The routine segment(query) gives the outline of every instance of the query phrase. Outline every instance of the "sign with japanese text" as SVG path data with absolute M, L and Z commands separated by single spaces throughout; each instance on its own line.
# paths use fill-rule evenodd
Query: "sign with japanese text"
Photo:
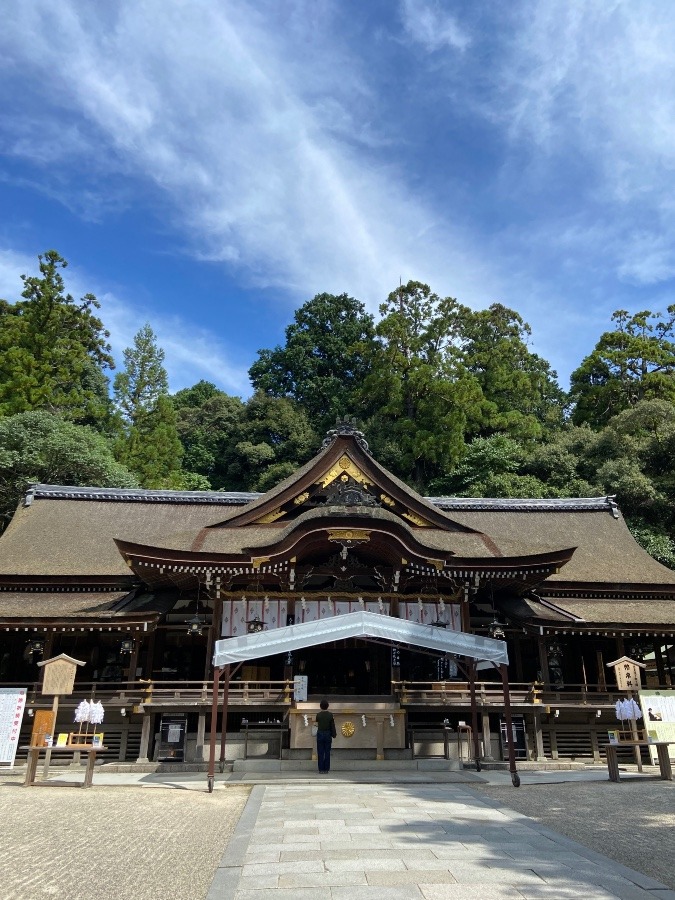
M 308 697 L 308 676 L 300 675 L 294 675 L 294 698 L 296 702 L 306 702 Z
M 614 669 L 618 690 L 629 691 L 638 691 L 641 687 L 641 669 L 645 669 L 645 664 L 638 662 L 627 657 L 623 657 L 613 662 L 606 665 Z
M 26 701 L 27 688 L 0 688 L 0 764 L 8 764 L 11 768 L 14 764 Z
M 60 655 L 51 659 L 38 663 L 38 667 L 44 667 L 44 676 L 42 688 L 42 693 L 49 695 L 70 695 L 73 691 L 76 670 L 78 666 L 84 666 L 85 662 L 76 660 L 64 654 Z

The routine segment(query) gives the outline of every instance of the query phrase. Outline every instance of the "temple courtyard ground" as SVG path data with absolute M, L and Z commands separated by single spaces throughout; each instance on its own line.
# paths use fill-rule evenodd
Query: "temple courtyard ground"
M 504 898 L 675 899 L 675 783 L 637 775 L 628 768 L 620 784 L 608 782 L 606 769 L 523 773 L 521 789 L 512 789 L 507 773 L 430 773 L 423 778 L 338 772 L 295 779 L 271 775 L 258 777 L 252 782 L 220 775 L 213 795 L 206 792 L 203 774 L 150 775 L 97 773 L 89 791 L 66 787 L 22 787 L 20 774 L 0 773 L 0 813 L 1 817 L 0 898 L 7 900 L 59 897 L 81 900 L 296 900 L 311 898 L 394 900 L 401 898 L 500 900 Z M 52 770 L 52 781 L 80 778 L 75 772 Z

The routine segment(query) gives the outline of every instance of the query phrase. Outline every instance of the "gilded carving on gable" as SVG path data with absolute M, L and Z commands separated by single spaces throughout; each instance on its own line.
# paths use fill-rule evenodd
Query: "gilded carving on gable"
M 433 527 L 431 523 L 409 510 L 402 514 L 404 518 L 408 520 L 414 524 L 420 527 Z
M 338 461 L 322 478 L 320 482 L 324 488 L 341 476 L 346 473 L 355 481 L 366 487 L 372 483 L 348 456 L 344 455 Z
M 267 524 L 271 523 L 275 521 L 284 515 L 284 510 L 278 508 L 266 514 L 255 520 L 253 524 Z

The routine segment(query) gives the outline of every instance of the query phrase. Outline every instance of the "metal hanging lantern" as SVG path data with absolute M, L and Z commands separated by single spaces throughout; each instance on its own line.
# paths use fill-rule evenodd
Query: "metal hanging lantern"
M 506 636 L 504 628 L 500 622 L 495 618 L 492 623 L 488 627 L 488 634 L 490 638 L 497 640 L 505 640 Z
M 27 648 L 26 647 L 28 656 L 32 659 L 34 655 L 42 657 L 44 654 L 45 643 L 44 640 L 38 638 L 28 641 Z
M 120 644 L 119 651 L 121 655 L 131 655 L 135 647 L 135 643 L 133 639 L 127 638 L 122 640 Z
M 205 622 L 197 613 L 196 615 L 187 621 L 187 634 L 194 636 L 198 636 L 202 635 Z
M 249 633 L 257 633 L 261 632 L 264 628 L 264 624 L 256 614 L 253 619 L 247 622 L 247 629 Z

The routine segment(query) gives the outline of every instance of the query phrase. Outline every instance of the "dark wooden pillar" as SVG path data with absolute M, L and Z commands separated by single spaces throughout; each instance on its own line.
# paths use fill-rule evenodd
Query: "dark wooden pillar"
M 509 769 L 514 787 L 520 787 L 520 778 L 516 768 L 515 751 L 515 747 L 512 723 L 512 719 L 508 678 L 508 669 L 505 664 L 501 664 L 499 668 L 502 680 L 504 703 L 504 715 L 508 738 Z
M 227 664 L 224 668 L 224 681 L 223 690 L 222 713 L 221 735 L 220 756 L 220 768 L 222 773 L 224 765 L 226 748 L 227 730 L 227 720 L 229 697 L 229 693 L 231 670 L 231 665 Z
M 212 690 L 211 718 L 210 731 L 209 756 L 209 761 L 208 776 L 207 780 L 209 793 L 213 792 L 215 779 L 216 734 L 217 730 L 218 702 L 219 687 L 221 672 L 220 667 L 215 667 L 214 670 Z
M 537 640 L 538 646 L 540 669 L 542 675 L 542 679 L 547 689 L 551 689 L 547 653 L 545 640 L 543 636 L 539 636 Z
M 472 730 L 474 750 L 475 767 L 477 772 L 481 770 L 480 757 L 480 740 L 478 730 L 478 714 L 476 698 L 476 663 L 474 659 L 467 659 L 468 669 L 470 693 L 472 724 Z
M 662 648 L 660 642 L 655 642 L 654 647 L 655 657 L 659 686 L 670 686 L 670 679 L 666 677 Z
M 515 671 L 515 678 L 516 682 L 523 682 L 524 680 L 522 656 L 522 639 L 520 635 L 513 635 L 513 651 Z

